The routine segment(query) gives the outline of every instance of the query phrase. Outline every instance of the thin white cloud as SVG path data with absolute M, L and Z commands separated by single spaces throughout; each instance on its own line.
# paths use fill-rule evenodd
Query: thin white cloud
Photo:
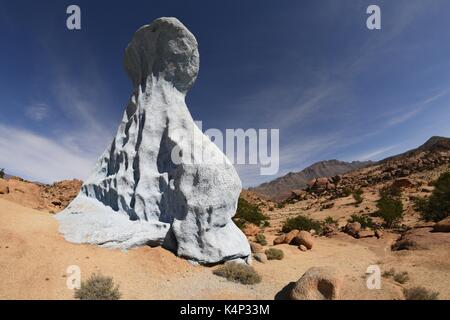
M 96 155 L 84 153 L 78 153 L 55 141 L 46 137 L 36 134 L 30 131 L 11 127 L 0 124 L 0 165 L 6 169 L 6 171 L 30 179 L 37 180 L 41 182 L 49 183 L 60 180 L 77 178 L 84 179 L 87 177 L 95 162 Z
M 398 147 L 400 146 L 396 145 L 393 145 L 391 146 L 385 147 L 374 150 L 372 150 L 368 152 L 355 157 L 355 160 L 363 161 L 372 160 L 378 160 L 380 156 L 384 155 L 388 152 L 393 150 Z
M 398 108 L 394 109 L 397 110 L 394 115 L 390 115 L 386 116 L 389 120 L 386 122 L 387 126 L 393 126 L 398 125 L 405 122 L 414 117 L 421 112 L 425 110 L 425 108 L 435 101 L 446 96 L 450 93 L 450 88 L 444 88 L 435 93 L 430 96 L 428 96 L 417 103 L 411 106 L 404 108 Z

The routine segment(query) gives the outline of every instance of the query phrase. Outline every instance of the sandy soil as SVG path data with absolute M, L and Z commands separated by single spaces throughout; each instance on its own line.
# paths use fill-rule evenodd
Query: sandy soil
M 301 252 L 294 246 L 282 245 L 277 247 L 282 249 L 287 257 L 281 261 L 269 261 L 266 265 L 255 261 L 253 265 L 264 279 L 259 285 L 246 286 L 229 282 L 212 274 L 213 268 L 192 265 L 184 260 L 161 248 L 140 248 L 127 251 L 105 249 L 89 245 L 77 245 L 66 242 L 57 230 L 57 222 L 51 214 L 27 208 L 0 198 L 0 218 L 2 222 L 0 229 L 0 299 L 73 299 L 73 290 L 67 289 L 67 266 L 78 265 L 81 269 L 83 279 L 98 271 L 105 275 L 112 276 L 119 285 L 124 299 L 274 299 L 285 286 L 299 278 L 309 267 L 325 265 L 337 266 L 345 274 L 344 299 L 401 299 L 401 286 L 388 279 L 383 279 L 381 290 L 368 290 L 365 285 L 365 271 L 370 264 L 379 264 L 384 271 L 394 267 L 399 271 L 409 271 L 411 279 L 406 286 L 421 285 L 441 292 L 441 298 L 450 298 L 448 289 L 450 282 L 450 252 L 426 251 L 403 252 L 393 253 L 388 249 L 393 238 L 387 235 L 384 240 L 368 239 L 357 240 L 343 235 L 331 239 L 323 238 L 316 238 L 315 246 L 311 251 Z

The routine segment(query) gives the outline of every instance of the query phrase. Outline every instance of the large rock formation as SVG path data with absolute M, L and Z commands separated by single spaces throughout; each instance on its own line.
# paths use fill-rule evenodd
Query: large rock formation
M 125 53 L 125 67 L 133 84 L 134 90 L 114 140 L 98 161 L 92 175 L 85 182 L 80 193 L 67 209 L 56 217 L 60 222 L 60 230 L 70 242 L 91 243 L 113 248 L 127 248 L 145 244 L 162 245 L 184 258 L 202 263 L 215 263 L 232 259 L 250 257 L 250 249 L 247 239 L 231 220 L 235 213 L 241 188 L 241 182 L 234 168 L 222 152 L 196 126 L 185 103 L 185 95 L 193 84 L 199 71 L 199 57 L 197 40 L 176 18 L 160 18 L 148 25 L 141 27 L 135 34 Z

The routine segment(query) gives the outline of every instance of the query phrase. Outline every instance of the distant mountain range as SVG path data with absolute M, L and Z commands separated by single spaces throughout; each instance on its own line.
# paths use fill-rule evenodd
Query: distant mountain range
M 435 136 L 433 136 L 422 145 L 417 148 L 408 151 L 401 154 L 390 157 L 383 160 L 379 161 L 379 163 L 384 163 L 389 161 L 396 160 L 403 158 L 408 158 L 416 155 L 421 152 L 434 152 L 445 151 L 450 150 L 450 138 Z
M 300 189 L 304 188 L 310 180 L 320 177 L 331 177 L 337 175 L 346 173 L 372 164 L 374 163 L 370 161 L 361 162 L 361 161 L 346 162 L 337 160 L 328 160 L 315 163 L 312 165 L 299 172 L 291 172 L 286 175 L 269 182 L 261 184 L 260 186 L 248 189 L 260 194 L 272 200 L 277 201 L 283 200 L 285 198 L 290 195 L 290 190 Z
M 340 174 L 344 174 L 361 168 L 373 165 L 410 158 L 422 152 L 436 152 L 450 150 L 450 138 L 434 136 L 422 145 L 417 148 L 408 151 L 404 153 L 387 158 L 377 162 L 368 161 L 362 162 L 360 161 L 346 162 L 335 160 L 320 161 L 310 166 L 299 172 L 291 172 L 284 176 L 278 178 L 274 180 L 249 189 L 269 199 L 276 201 L 281 201 L 285 199 L 291 194 L 291 190 L 301 189 L 305 188 L 310 180 L 321 177 L 332 177 Z

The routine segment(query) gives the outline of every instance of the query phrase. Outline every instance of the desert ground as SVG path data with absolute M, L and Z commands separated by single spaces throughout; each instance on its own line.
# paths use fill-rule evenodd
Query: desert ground
M 276 246 L 285 252 L 285 259 L 278 261 L 271 260 L 264 264 L 254 261 L 253 266 L 262 277 L 262 282 L 255 285 L 244 285 L 231 282 L 212 274 L 214 267 L 195 266 L 163 249 L 146 247 L 125 251 L 106 249 L 90 245 L 79 245 L 68 243 L 58 232 L 58 224 L 51 213 L 25 207 L 8 200 L 0 199 L 0 218 L 2 222 L 0 229 L 0 299 L 73 299 L 74 292 L 66 286 L 67 268 L 72 265 L 78 265 L 81 269 L 82 279 L 89 277 L 92 273 L 97 272 L 113 277 L 115 282 L 119 284 L 124 299 L 266 299 L 283 298 L 283 290 L 290 282 L 297 281 L 308 268 L 315 266 L 336 266 L 345 276 L 342 299 L 401 299 L 403 286 L 390 279 L 382 278 L 382 286 L 380 290 L 368 290 L 366 286 L 366 270 L 369 265 L 378 264 L 382 270 L 388 270 L 393 267 L 399 271 L 407 271 L 411 277 L 406 286 L 424 286 L 440 292 L 440 299 L 449 299 L 450 267 L 450 250 L 391 251 L 390 247 L 396 236 L 388 234 L 381 239 L 371 238 L 357 240 L 344 234 L 330 238 L 316 237 L 314 249 L 302 253 L 297 247 L 284 244 Z M 267 238 L 270 242 L 275 237 L 275 233 L 268 233 Z

